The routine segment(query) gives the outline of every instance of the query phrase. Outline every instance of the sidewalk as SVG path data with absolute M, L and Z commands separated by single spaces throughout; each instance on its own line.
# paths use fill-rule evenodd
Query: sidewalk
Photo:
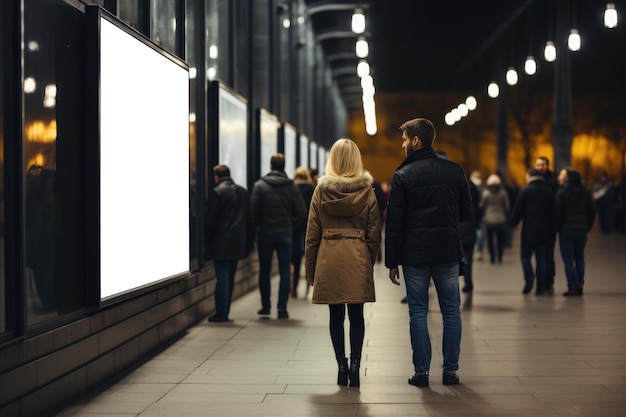
M 562 262 L 557 248 L 555 297 L 522 296 L 523 282 L 519 257 L 519 236 L 505 254 L 503 265 L 474 262 L 475 290 L 473 295 L 462 294 L 463 334 L 459 374 L 461 385 L 444 387 L 441 383 L 441 314 L 432 288 L 429 320 L 433 349 L 430 387 L 421 389 L 408 385 L 407 378 L 413 374 L 409 339 L 407 306 L 400 303 L 405 288 L 392 285 L 382 264 L 375 266 L 377 302 L 365 305 L 366 327 L 360 389 L 337 387 L 336 382 L 336 365 L 328 331 L 328 308 L 302 299 L 291 299 L 288 307 L 291 319 L 277 321 L 275 308 L 270 319 L 258 319 L 259 296 L 256 290 L 233 302 L 230 323 L 212 324 L 205 321 L 193 328 L 183 337 L 112 386 L 77 401 L 58 415 L 64 417 L 140 416 L 145 417 L 342 416 L 498 416 L 533 417 L 572 416 L 601 417 L 626 416 L 626 235 L 601 235 L 594 231 L 589 237 L 586 253 L 587 271 L 584 298 L 566 298 L 561 295 L 566 288 Z M 275 277 L 272 287 L 275 302 L 277 282 Z

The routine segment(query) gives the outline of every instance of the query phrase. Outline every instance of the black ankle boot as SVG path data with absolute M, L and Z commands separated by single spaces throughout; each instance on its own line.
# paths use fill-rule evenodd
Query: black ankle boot
M 338 365 L 339 367 L 338 371 L 337 384 L 341 386 L 348 386 L 348 376 L 349 372 L 348 367 L 348 358 L 338 359 Z
M 350 368 L 349 373 L 349 380 L 350 378 L 349 385 L 351 387 L 360 387 L 360 378 L 359 374 L 360 368 L 360 358 L 351 358 Z

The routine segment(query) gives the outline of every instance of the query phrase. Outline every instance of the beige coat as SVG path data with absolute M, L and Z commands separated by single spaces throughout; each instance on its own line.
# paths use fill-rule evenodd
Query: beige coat
M 305 254 L 305 265 L 307 281 L 313 286 L 313 303 L 324 304 L 361 303 L 375 301 L 373 269 L 381 242 L 381 224 L 380 213 L 372 185 L 373 178 L 367 173 L 359 177 L 351 178 L 341 178 L 325 176 L 320 177 L 311 202 L 307 228 Z

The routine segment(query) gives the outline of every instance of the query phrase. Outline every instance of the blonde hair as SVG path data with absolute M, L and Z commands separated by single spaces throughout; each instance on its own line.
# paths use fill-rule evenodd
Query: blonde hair
M 363 165 L 360 151 L 356 143 L 349 139 L 345 138 L 341 138 L 336 141 L 331 148 L 325 170 L 325 174 L 332 177 L 355 177 L 363 174 Z
M 302 180 L 307 182 L 312 183 L 312 178 L 308 169 L 304 167 L 300 166 L 298 166 L 295 170 L 294 175 L 294 179 L 298 180 Z

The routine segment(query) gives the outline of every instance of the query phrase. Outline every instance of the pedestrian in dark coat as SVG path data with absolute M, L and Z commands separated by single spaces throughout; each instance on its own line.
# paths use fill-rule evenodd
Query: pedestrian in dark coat
M 554 295 L 554 281 L 556 269 L 555 260 L 556 230 L 553 229 L 546 244 L 546 272 L 544 284 L 546 294 L 550 295 Z M 550 187 L 553 193 L 553 201 L 559 186 L 559 182 L 556 175 L 551 171 L 549 159 L 545 156 L 540 156 L 536 159 L 535 168 L 539 171 Z
M 271 314 L 271 267 L 274 250 L 277 255 L 280 274 L 277 308 L 277 319 L 289 319 L 287 307 L 291 286 L 291 278 L 293 231 L 301 227 L 306 221 L 306 211 L 301 194 L 292 180 L 288 178 L 284 170 L 285 162 L 285 156 L 279 153 L 272 156 L 270 163 L 271 171 L 256 182 L 253 187 L 250 203 L 250 225 L 253 236 L 258 236 L 257 244 L 259 263 L 259 289 L 261 297 L 261 307 L 257 314 L 265 316 Z
M 520 237 L 521 246 L 520 251 L 520 256 L 525 283 L 522 294 L 528 294 L 532 289 L 536 280 L 536 295 L 543 295 L 546 290 L 545 282 L 546 276 L 546 246 L 553 231 L 553 192 L 550 186 L 546 181 L 539 170 L 532 168 L 527 171 L 526 176 L 527 185 L 521 190 L 514 206 L 511 219 L 513 228 L 523 221 Z M 533 270 L 532 261 L 533 254 L 535 258 L 535 270 Z
M 558 235 L 561 254 L 564 264 L 567 279 L 568 289 L 563 295 L 568 297 L 573 296 L 582 296 L 585 282 L 585 265 L 584 250 L 586 245 L 587 235 L 594 223 L 596 213 L 591 193 L 583 187 L 580 173 L 569 168 L 561 169 L 558 179 L 562 187 L 557 191 L 554 210 L 554 222 Z
M 238 261 L 247 256 L 249 244 L 247 241 L 248 233 L 249 195 L 246 189 L 234 183 L 230 175 L 229 167 L 225 165 L 214 166 L 214 176 L 216 185 L 211 194 L 212 198 L 211 204 L 213 208 L 207 222 L 207 239 L 211 244 L 216 276 L 215 297 L 215 315 L 208 318 L 209 322 L 225 322 L 229 320 L 229 313 L 234 287 Z
M 413 365 L 415 373 L 408 381 L 413 386 L 428 386 L 432 349 L 427 323 L 428 307 L 428 290 L 431 278 L 435 285 L 443 319 L 443 385 L 452 385 L 460 383 L 457 375 L 462 327 L 460 310 L 459 267 L 463 256 L 459 222 L 467 220 L 473 215 L 472 202 L 467 178 L 463 169 L 459 164 L 439 157 L 432 146 L 436 136 L 435 128 L 431 121 L 424 118 L 415 118 L 400 125 L 403 140 L 402 144 L 406 157 L 394 174 L 388 202 L 385 231 L 385 264 L 389 269 L 389 277 L 393 284 L 399 285 L 399 266 L 401 264 L 406 288 L 410 319 L 410 333 L 413 352 Z

